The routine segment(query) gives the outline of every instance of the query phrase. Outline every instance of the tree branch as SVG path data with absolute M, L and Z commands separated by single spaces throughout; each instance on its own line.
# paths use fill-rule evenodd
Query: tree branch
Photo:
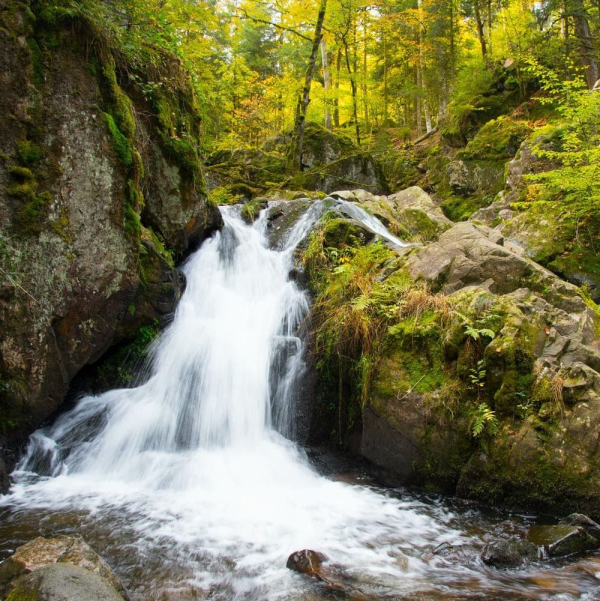
M 289 32 L 307 41 L 312 42 L 313 40 L 312 38 L 292 28 L 288 27 L 263 19 L 249 15 L 247 11 L 241 7 L 237 9 L 242 13 L 244 17 L 256 23 L 260 23 L 274 27 L 280 30 Z

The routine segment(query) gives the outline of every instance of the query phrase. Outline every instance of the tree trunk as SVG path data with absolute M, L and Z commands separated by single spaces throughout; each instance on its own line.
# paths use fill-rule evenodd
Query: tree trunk
M 422 109 L 420 93 L 422 86 L 422 78 L 420 64 L 417 64 L 416 69 L 417 88 L 419 92 L 415 99 L 415 106 L 416 122 L 417 136 L 421 137 L 422 131 L 422 114 L 421 107 Z
M 336 58 L 336 77 L 334 89 L 335 89 L 334 106 L 334 113 L 333 115 L 334 127 L 339 128 L 340 124 L 339 113 L 339 89 L 340 79 L 341 63 L 342 53 L 341 48 L 338 48 Z
M 581 60 L 585 68 L 586 81 L 589 89 L 592 89 L 600 77 L 598 62 L 595 52 L 592 36 L 590 30 L 589 23 L 583 2 L 583 0 L 573 0 L 572 5 L 572 11 L 574 22 L 574 33 L 578 41 Z
M 358 120 L 356 75 L 352 71 L 350 60 L 348 44 L 344 36 L 343 42 L 344 44 L 344 52 L 346 65 L 350 80 L 352 96 L 353 114 L 355 125 L 356 140 L 358 145 L 360 146 L 360 130 Z
M 316 60 L 322 37 L 322 31 L 326 10 L 327 0 L 320 0 L 320 4 L 310 56 L 305 76 L 305 83 L 297 104 L 294 128 L 291 144 L 288 155 L 287 165 L 288 169 L 292 174 L 302 170 L 302 154 L 305 125 L 307 109 L 310 102 L 310 92 L 316 64 Z
M 332 121 L 330 107 L 330 99 L 331 81 L 328 63 L 328 60 L 326 42 L 323 37 L 320 44 L 321 55 L 322 59 L 325 103 L 325 113 L 324 117 L 325 123 L 325 127 L 330 130 L 332 129 Z
M 368 98 L 368 84 L 367 80 L 368 68 L 368 46 L 367 42 L 368 38 L 367 31 L 368 26 L 367 19 L 367 11 L 363 15 L 363 39 L 364 43 L 363 48 L 363 67 L 362 71 L 363 83 L 362 87 L 364 116 L 366 128 L 369 129 L 370 125 L 370 120 Z
M 382 33 L 383 43 L 383 69 L 384 91 L 383 104 L 384 102 L 384 126 L 387 126 L 389 114 L 388 116 L 388 60 L 387 43 L 387 39 L 385 33 Z
M 479 40 L 480 42 L 483 60 L 487 62 L 487 47 L 485 37 L 484 26 L 481 15 L 479 4 L 479 0 L 474 0 L 474 10 Z
M 419 17 L 418 30 L 419 60 L 418 69 L 418 82 L 422 97 L 423 111 L 425 115 L 426 127 L 426 132 L 429 133 L 432 129 L 431 113 L 429 108 L 429 104 L 427 98 L 427 92 L 424 72 L 425 70 L 425 61 L 423 41 L 423 37 L 424 21 L 422 11 L 422 0 L 418 0 L 418 13 Z
M 493 21 L 492 12 L 492 0 L 487 0 L 487 35 L 489 51 L 491 53 L 493 53 L 492 46 L 492 25 Z

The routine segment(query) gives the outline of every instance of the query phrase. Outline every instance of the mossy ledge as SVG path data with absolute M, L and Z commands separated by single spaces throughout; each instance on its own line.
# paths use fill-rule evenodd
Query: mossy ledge
M 315 441 L 326 441 L 359 452 L 383 468 L 393 481 L 490 503 L 554 513 L 569 513 L 576 509 L 600 517 L 600 496 L 595 483 L 600 473 L 600 460 L 595 443 L 600 427 L 597 405 L 600 379 L 594 369 L 598 358 L 597 307 L 584 292 L 501 247 L 503 241 L 491 230 L 470 224 L 457 224 L 441 236 L 438 243 L 396 251 L 352 234 L 352 223 L 327 213 L 302 250 L 301 258 L 314 297 L 312 348 L 319 377 L 313 434 Z M 493 253 L 504 258 L 477 267 L 479 274 L 460 267 L 464 258 L 460 248 L 469 248 L 469 253 Z M 567 351 L 565 345 L 567 331 L 571 339 Z M 440 267 L 446 257 L 449 268 Z M 502 263 L 505 275 L 497 274 Z

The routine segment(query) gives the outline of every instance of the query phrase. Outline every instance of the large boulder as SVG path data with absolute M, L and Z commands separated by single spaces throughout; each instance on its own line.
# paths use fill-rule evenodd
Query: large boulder
M 600 516 L 600 495 L 595 484 L 600 476 L 600 348 L 595 311 L 581 298 L 578 289 L 536 263 L 506 248 L 501 234 L 487 227 L 463 222 L 442 233 L 436 243 L 401 251 L 400 267 L 407 270 L 415 282 L 425 284 L 431 296 L 418 295 L 422 313 L 399 321 L 377 366 L 363 413 L 361 453 L 402 483 L 420 484 L 484 501 L 559 511 L 574 508 Z M 480 449 L 475 443 L 483 430 L 491 442 Z M 478 430 L 474 427 L 480 414 L 482 421 Z
M 504 163 L 501 161 L 485 161 L 485 162 L 470 160 L 457 159 L 448 163 L 446 170 L 449 185 L 454 194 L 466 197 L 471 196 L 476 194 L 481 197 L 493 197 L 504 187 Z
M 533 526 L 530 530 L 529 535 L 529 540 L 532 541 L 542 549 L 545 556 L 551 558 L 560 557 L 588 551 L 596 549 L 600 546 L 600 541 L 594 537 L 582 526 L 563 524 L 546 526 Z
M 388 196 L 374 194 L 363 189 L 342 190 L 331 193 L 332 197 L 341 199 L 358 204 L 368 212 L 377 217 L 391 232 L 407 241 L 424 242 L 434 240 L 444 231 L 451 227 L 452 223 L 428 194 L 418 186 L 414 186 Z

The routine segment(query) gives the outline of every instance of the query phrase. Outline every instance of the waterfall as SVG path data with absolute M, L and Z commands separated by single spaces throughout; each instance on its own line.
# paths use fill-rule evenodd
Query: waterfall
M 266 238 L 268 222 L 265 210 L 252 227 L 239 218 L 239 207 L 222 208 L 225 227 L 206 242 L 183 266 L 188 284 L 172 322 L 155 347 L 149 379 L 142 385 L 82 398 L 75 407 L 32 436 L 26 454 L 15 473 L 12 494 L 4 502 L 23 509 L 60 512 L 83 511 L 99 522 L 118 518 L 120 532 L 129 532 L 129 544 L 143 556 L 161 551 L 176 565 L 186 565 L 195 586 L 214 588 L 225 598 L 277 598 L 304 586 L 300 578 L 284 568 L 289 553 L 307 547 L 323 551 L 355 570 L 383 582 L 387 577 L 403 588 L 407 573 L 418 574 L 420 563 L 412 558 L 400 563 L 397 557 L 456 536 L 443 510 L 420 512 L 416 501 L 401 501 L 369 487 L 334 482 L 315 473 L 302 450 L 288 438 L 294 429 L 294 398 L 303 393 L 300 384 L 304 369 L 304 348 L 298 330 L 308 310 L 307 294 L 290 278 L 295 248 L 323 212 L 323 203 L 314 203 L 289 233 L 282 249 L 268 249 Z M 235 575 L 221 567 L 224 557 L 235 564 Z

